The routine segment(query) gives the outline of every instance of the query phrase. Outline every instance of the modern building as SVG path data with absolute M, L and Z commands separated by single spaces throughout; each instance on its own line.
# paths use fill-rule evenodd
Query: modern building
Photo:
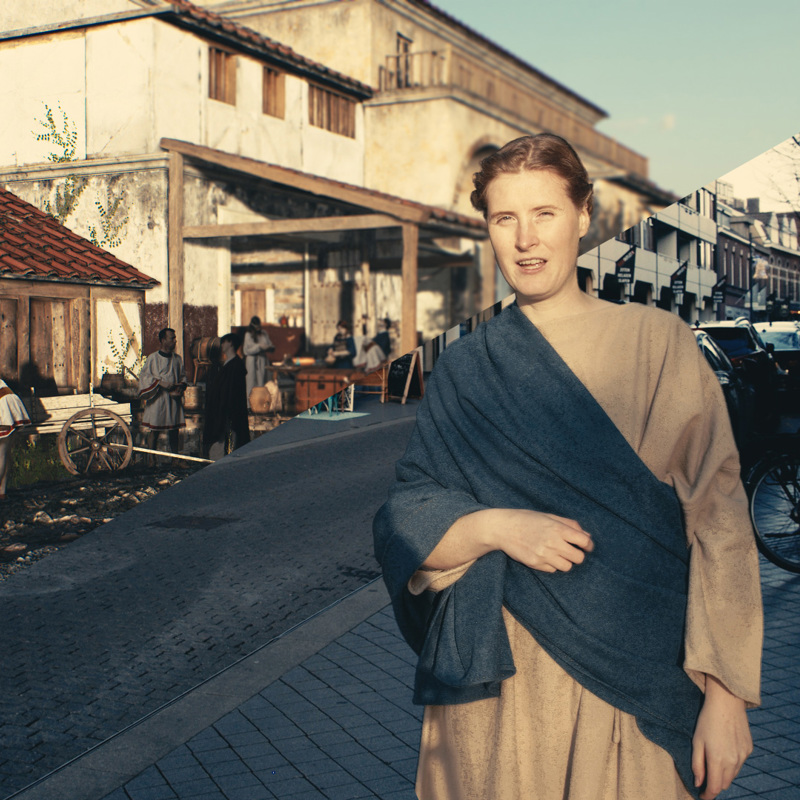
M 718 205 L 719 244 L 718 249 L 718 271 L 726 286 L 725 305 L 719 309 L 719 318 L 733 318 L 743 315 L 755 320 L 780 319 L 800 316 L 800 233 L 797 216 L 794 212 L 774 212 L 760 211 L 760 198 L 741 199 L 733 197 L 731 187 L 727 184 L 717 181 L 717 193 L 723 200 Z
M 596 287 L 599 297 L 615 301 L 628 299 L 679 313 L 685 321 L 706 320 L 714 317 L 714 287 L 716 283 L 715 256 L 717 242 L 716 197 L 713 191 L 702 188 L 579 257 L 579 273 L 583 281 Z

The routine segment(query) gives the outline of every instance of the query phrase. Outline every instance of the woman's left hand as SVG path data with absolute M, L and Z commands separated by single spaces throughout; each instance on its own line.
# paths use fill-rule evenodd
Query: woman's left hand
M 695 778 L 695 786 L 699 787 L 705 783 L 705 788 L 700 797 L 704 800 L 711 800 L 730 786 L 753 747 L 744 700 L 734 695 L 720 682 L 709 674 L 706 680 L 706 689 L 704 703 L 699 715 L 693 738 L 692 768 Z

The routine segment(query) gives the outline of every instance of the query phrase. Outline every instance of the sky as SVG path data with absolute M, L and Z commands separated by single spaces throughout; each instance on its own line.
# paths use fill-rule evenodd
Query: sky
M 682 196 L 731 171 L 800 131 L 800 86 L 797 55 L 800 26 L 800 0 L 606 0 L 549 0 L 508 0 L 492 5 L 483 0 L 433 0 L 433 4 L 606 111 L 610 117 L 596 128 L 649 158 L 651 181 Z

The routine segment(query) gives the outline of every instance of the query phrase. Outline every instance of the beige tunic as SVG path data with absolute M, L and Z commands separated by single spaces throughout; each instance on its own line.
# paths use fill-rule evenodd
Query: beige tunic
M 168 357 L 158 351 L 148 356 L 139 377 L 139 396 L 146 399 L 142 420 L 142 427 L 154 431 L 170 430 L 184 427 L 185 421 L 181 397 L 170 394 L 170 388 L 186 384 L 186 376 L 182 358 L 174 352 Z
M 759 702 L 762 620 L 757 555 L 724 399 L 715 376 L 700 354 L 691 331 L 677 316 L 635 304 L 622 306 L 605 304 L 578 315 L 539 326 L 541 332 L 592 394 L 656 477 L 674 486 L 683 507 L 690 555 L 690 577 L 684 670 L 703 689 L 706 674 L 712 674 L 751 705 Z M 503 683 L 500 697 L 454 706 L 428 706 L 425 710 L 416 789 L 420 800 L 642 800 L 684 800 L 689 797 L 667 753 L 640 734 L 634 718 L 592 695 L 560 668 L 517 621 L 503 609 L 517 672 Z M 462 575 L 468 565 L 448 571 L 419 571 L 409 584 L 411 591 L 440 590 Z

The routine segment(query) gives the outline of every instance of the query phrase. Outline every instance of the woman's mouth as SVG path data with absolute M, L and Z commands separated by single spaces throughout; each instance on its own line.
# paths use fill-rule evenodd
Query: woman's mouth
M 532 272 L 537 271 L 546 264 L 546 260 L 537 258 L 529 258 L 517 262 L 517 266 L 525 272 Z

